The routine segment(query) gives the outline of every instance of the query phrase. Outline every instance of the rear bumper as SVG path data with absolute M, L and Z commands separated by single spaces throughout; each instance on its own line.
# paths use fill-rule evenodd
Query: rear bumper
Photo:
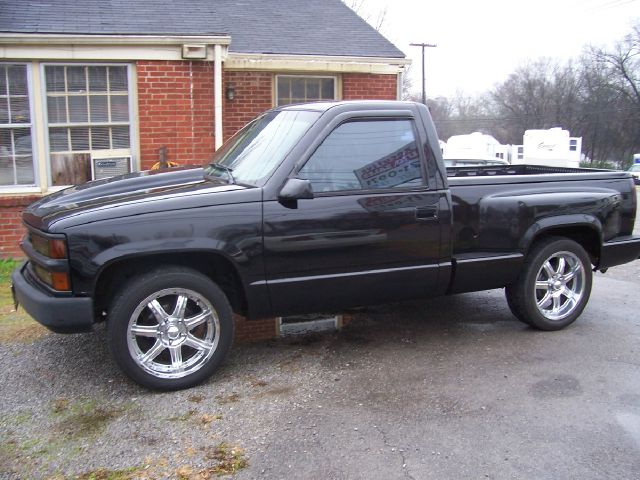
M 91 298 L 85 297 L 56 297 L 49 294 L 32 285 L 25 276 L 26 263 L 12 273 L 12 288 L 15 300 L 37 321 L 54 332 L 61 333 L 75 333 L 91 331 L 93 326 L 93 302 Z
M 620 237 L 604 243 L 601 250 L 600 261 L 598 265 L 598 269 L 611 267 L 633 261 L 640 258 L 640 237 L 636 236 L 630 236 L 626 237 Z

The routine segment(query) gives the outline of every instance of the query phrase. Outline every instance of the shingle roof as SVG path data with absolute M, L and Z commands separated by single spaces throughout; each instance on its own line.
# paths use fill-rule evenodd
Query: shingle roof
M 230 51 L 248 53 L 296 54 L 403 58 L 404 54 L 339 0 L 80 0 L 0 0 L 0 32 L 23 33 L 91 34 L 188 35 L 209 35 L 222 34 L 231 35 Z

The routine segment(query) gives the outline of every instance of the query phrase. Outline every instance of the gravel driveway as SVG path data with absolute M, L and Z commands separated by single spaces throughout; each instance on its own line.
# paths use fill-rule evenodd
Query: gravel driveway
M 579 322 L 558 333 L 537 332 L 514 320 L 500 290 L 371 308 L 356 315 L 352 324 L 340 332 L 235 347 L 224 368 L 207 383 L 191 390 L 172 393 L 149 393 L 125 379 L 108 356 L 104 327 L 89 335 L 45 335 L 29 343 L 0 344 L 1 411 L 0 416 L 0 478 L 209 478 L 229 471 L 237 478 L 385 479 L 396 478 L 582 478 L 638 479 L 640 468 L 640 261 L 597 275 L 590 303 Z

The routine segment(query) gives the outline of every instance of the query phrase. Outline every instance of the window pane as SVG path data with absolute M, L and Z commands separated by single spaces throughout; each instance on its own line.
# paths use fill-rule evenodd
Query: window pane
M 28 97 L 10 97 L 11 121 L 13 123 L 30 123 L 30 119 L 29 102 Z
M 110 149 L 109 131 L 109 127 L 91 127 L 92 150 L 105 149 Z
M 311 180 L 314 189 L 317 193 L 341 190 L 374 189 L 422 185 L 419 155 L 412 124 L 408 119 L 400 121 L 362 121 L 346 123 L 336 128 L 323 142 L 300 172 L 301 177 Z
M 52 186 L 58 186 L 73 185 L 88 182 L 91 178 L 90 154 L 85 153 L 53 154 L 50 156 L 51 160 L 51 168 Z
M 31 142 L 31 130 L 28 126 L 27 128 L 22 128 L 0 129 L 0 185 L 31 185 L 35 183 Z
M 117 126 L 119 127 L 112 127 L 113 148 L 130 148 L 129 126 L 121 126 L 123 127 Z
M 15 155 L 31 155 L 32 151 L 32 146 L 30 129 L 26 128 L 21 128 L 19 129 L 13 129 L 14 135 L 14 139 Z
M 107 67 L 101 66 L 93 66 L 88 68 L 89 82 L 89 87 L 91 92 L 108 92 L 107 83 Z
M 113 95 L 110 97 L 111 101 L 111 122 L 129 121 L 129 112 L 128 95 Z
M 110 91 L 127 91 L 128 87 L 127 74 L 127 69 L 123 65 L 118 67 L 109 67 L 109 75 Z
M 277 81 L 278 85 L 278 93 L 277 91 L 278 99 L 278 105 L 282 105 L 288 103 L 289 103 L 290 93 L 290 84 L 291 86 L 290 78 L 284 77 L 279 77 Z
M 79 93 L 87 91 L 86 82 L 86 75 L 84 67 L 67 67 L 67 91 L 71 93 Z
M 33 163 L 33 159 L 31 155 L 26 156 L 20 156 L 15 158 L 15 164 L 17 180 L 17 184 L 22 185 L 27 185 L 34 184 L 35 182 Z
M 45 66 L 46 88 L 47 92 L 65 92 L 65 80 L 64 67 L 60 66 Z
M 305 96 L 305 83 L 304 79 L 300 78 L 293 78 L 292 81 L 292 99 L 293 103 L 297 103 L 304 102 Z
M 310 101 L 319 100 L 320 98 L 320 79 L 307 79 L 306 86 L 306 99 Z
M 7 88 L 6 77 L 7 67 L 3 65 L 0 65 L 0 96 L 3 95 L 7 95 Z
M 67 123 L 66 101 L 66 97 L 47 97 L 47 105 L 48 119 L 49 123 Z
M 69 119 L 71 123 L 84 123 L 88 121 L 87 102 L 87 96 L 70 96 L 68 100 L 69 104 Z
M 322 94 L 321 98 L 325 100 L 331 100 L 335 99 L 335 90 L 334 85 L 335 79 L 322 79 Z
M 67 132 L 67 128 L 49 128 L 49 140 L 50 150 L 54 152 L 57 151 L 70 151 L 68 140 Z
M 23 65 L 15 65 L 5 64 L 0 66 L 0 126 L 4 127 L 0 129 L 0 185 L 33 185 L 35 182 L 31 140 L 31 127 L 25 126 L 14 128 L 9 126 L 17 124 L 30 124 L 30 107 L 28 95 L 27 66 Z
M 91 122 L 108 122 L 108 97 L 105 95 L 92 95 L 90 98 Z
M 71 143 L 72 151 L 90 150 L 89 139 L 89 128 L 70 128 Z
M 8 100 L 7 98 L 0 98 L 0 124 L 7 123 L 9 123 L 9 119 Z
M 27 81 L 26 66 L 22 65 L 13 65 L 8 67 L 9 91 L 10 95 L 27 95 Z

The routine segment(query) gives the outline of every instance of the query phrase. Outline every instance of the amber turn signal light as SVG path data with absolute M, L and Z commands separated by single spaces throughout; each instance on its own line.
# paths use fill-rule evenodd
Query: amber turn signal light
M 64 272 L 51 272 L 51 284 L 52 288 L 58 291 L 67 291 L 71 290 L 70 285 L 69 277 L 68 273 Z

